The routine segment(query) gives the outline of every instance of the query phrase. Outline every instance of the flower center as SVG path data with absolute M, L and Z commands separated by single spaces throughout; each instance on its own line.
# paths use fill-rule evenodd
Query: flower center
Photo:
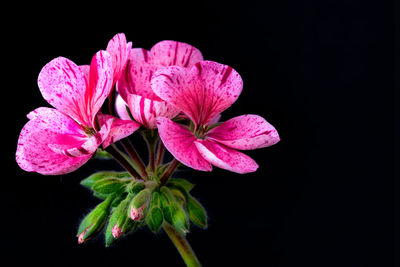
M 195 134 L 196 138 L 200 139 L 204 139 L 205 136 L 208 130 L 206 125 L 199 125 L 196 130 L 195 132 L 194 130 L 194 136 Z
M 83 131 L 90 137 L 96 134 L 96 130 L 93 128 L 88 126 L 80 125 Z

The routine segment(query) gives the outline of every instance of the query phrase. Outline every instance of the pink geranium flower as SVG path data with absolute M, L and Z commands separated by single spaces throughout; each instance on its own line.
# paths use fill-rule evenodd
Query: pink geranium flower
M 156 118 L 160 116 L 170 118 L 175 117 L 180 111 L 178 108 L 165 102 L 154 93 L 151 88 L 150 81 L 153 74 L 159 69 L 173 65 L 190 68 L 196 63 L 203 60 L 201 52 L 197 49 L 189 44 L 173 41 L 162 41 L 153 46 L 150 51 L 140 48 L 136 48 L 132 49 L 126 68 L 117 85 L 120 97 L 125 101 L 117 100 L 117 110 L 120 116 L 127 119 L 129 115 L 126 113 L 125 103 L 128 105 L 133 118 L 147 128 L 156 128 Z
M 113 70 L 111 56 L 107 51 L 99 51 L 93 58 L 90 66 L 78 66 L 68 59 L 60 57 L 53 60 L 43 67 L 38 77 L 38 85 L 44 99 L 57 109 L 41 107 L 28 114 L 29 120 L 22 130 L 18 142 L 16 156 L 17 162 L 22 169 L 43 174 L 64 174 L 74 171 L 88 161 L 99 145 L 106 141 L 107 145 L 134 132 L 140 126 L 136 123 L 131 121 L 124 121 L 107 115 L 99 114 L 96 124 L 96 116 L 104 101 L 109 95 L 113 81 Z
M 162 69 L 155 73 L 151 81 L 152 89 L 160 98 L 179 109 L 193 122 L 194 126 L 193 132 L 188 127 L 176 123 L 167 118 L 159 117 L 157 123 L 159 134 L 164 144 L 174 157 L 182 163 L 197 170 L 211 171 L 212 165 L 238 173 L 246 173 L 255 171 L 258 167 L 257 163 L 246 155 L 236 150 L 247 150 L 271 146 L 279 141 L 279 136 L 275 128 L 259 115 L 244 115 L 233 118 L 215 127 L 209 124 L 213 118 L 233 104 L 241 93 L 243 83 L 239 74 L 231 67 L 210 61 L 197 62 L 191 69 L 174 66 Z

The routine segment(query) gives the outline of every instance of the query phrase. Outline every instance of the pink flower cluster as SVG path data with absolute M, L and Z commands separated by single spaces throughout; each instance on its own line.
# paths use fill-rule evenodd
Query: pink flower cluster
M 243 115 L 219 123 L 220 114 L 234 103 L 242 91 L 243 83 L 239 74 L 232 67 L 211 61 L 205 61 L 200 51 L 191 45 L 174 41 L 162 41 L 153 46 L 150 51 L 140 48 L 132 48 L 131 42 L 127 42 L 124 34 L 117 34 L 108 44 L 107 48 L 96 53 L 93 58 L 90 65 L 77 65 L 69 59 L 58 57 L 44 66 L 39 75 L 38 84 L 42 96 L 53 108 L 41 107 L 27 114 L 29 120 L 23 128 L 18 141 L 16 156 L 17 162 L 22 169 L 47 175 L 65 174 L 74 171 L 88 161 L 99 147 L 104 149 L 111 144 L 134 133 L 140 126 L 152 129 L 157 129 L 162 142 L 170 153 L 183 164 L 197 170 L 211 171 L 212 165 L 238 173 L 253 172 L 259 167 L 254 160 L 237 150 L 248 150 L 270 146 L 278 142 L 280 138 L 275 128 L 259 115 Z M 119 117 L 101 113 L 101 109 L 106 99 L 112 94 L 114 89 L 118 92 L 115 107 Z

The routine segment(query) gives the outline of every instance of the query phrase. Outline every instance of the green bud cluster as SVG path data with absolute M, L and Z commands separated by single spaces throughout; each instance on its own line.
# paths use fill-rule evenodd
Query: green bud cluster
M 158 233 L 165 222 L 171 225 L 184 236 L 190 229 L 190 222 L 199 227 L 203 228 L 207 228 L 207 214 L 203 207 L 190 193 L 194 186 L 193 184 L 184 179 L 178 178 L 171 178 L 163 185 L 156 181 L 145 181 L 132 178 L 128 172 L 99 172 L 93 174 L 82 181 L 81 184 L 91 190 L 94 196 L 102 200 L 82 221 L 79 227 L 77 236 L 80 244 L 92 238 L 104 229 L 105 241 L 105 245 L 109 246 L 121 237 L 134 232 L 141 227 L 146 225 L 153 233 Z

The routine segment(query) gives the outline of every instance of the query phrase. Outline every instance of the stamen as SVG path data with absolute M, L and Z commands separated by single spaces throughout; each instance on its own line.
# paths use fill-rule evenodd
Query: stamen
M 82 125 L 80 125 L 82 129 L 88 136 L 89 137 L 90 137 L 96 134 L 97 133 L 95 129 L 91 127 Z

